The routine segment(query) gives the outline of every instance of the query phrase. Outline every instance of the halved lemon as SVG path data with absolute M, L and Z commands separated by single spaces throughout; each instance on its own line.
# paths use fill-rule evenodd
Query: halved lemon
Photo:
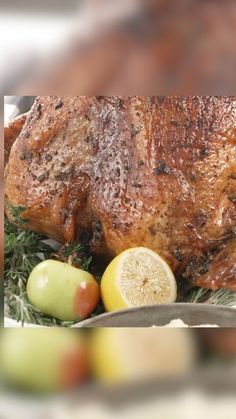
M 187 329 L 179 328 L 172 329 L 166 328 L 109 328 L 105 327 L 103 328 L 96 328 L 90 336 L 90 356 L 92 371 L 97 378 L 104 382 L 111 383 L 128 381 L 159 377 L 169 377 L 190 372 L 195 363 L 197 354 L 196 343 L 193 336 Z
M 101 284 L 101 294 L 106 311 L 114 311 L 126 308 L 131 307 L 155 304 L 166 304 L 175 302 L 177 293 L 176 280 L 170 268 L 163 258 L 160 257 L 156 252 L 144 247 L 138 247 L 125 250 L 119 255 L 113 259 L 106 269 L 102 277 Z

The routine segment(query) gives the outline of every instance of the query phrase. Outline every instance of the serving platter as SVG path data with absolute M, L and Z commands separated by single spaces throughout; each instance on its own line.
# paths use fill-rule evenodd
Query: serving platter
M 191 327 L 198 326 L 207 326 L 212 327 L 216 326 L 223 327 L 236 327 L 236 312 L 235 308 L 230 308 L 222 306 L 218 306 L 198 303 L 199 304 L 187 303 L 174 303 L 176 304 L 156 305 L 131 308 L 115 312 L 107 313 L 96 316 L 76 324 L 72 327 L 141 327 L 164 326 L 174 320 L 180 319 L 183 322 Z

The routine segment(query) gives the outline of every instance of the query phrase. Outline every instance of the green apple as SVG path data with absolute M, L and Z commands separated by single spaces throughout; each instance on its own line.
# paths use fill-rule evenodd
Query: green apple
M 81 382 L 85 378 L 88 368 L 88 357 L 86 343 L 83 337 L 79 331 L 60 328 L 37 328 L 25 329 L 10 329 L 3 331 L 0 347 L 0 363 L 3 376 L 7 382 L 17 387 L 33 391 L 41 391 L 45 392 L 61 390 L 70 388 Z
M 38 308 L 45 314 L 50 315 L 64 321 L 72 321 L 79 317 L 83 319 L 89 316 L 97 305 L 100 297 L 100 288 L 94 277 L 90 273 L 74 267 L 68 264 L 53 260 L 45 260 L 36 266 L 30 274 L 27 285 L 27 294 L 31 303 Z

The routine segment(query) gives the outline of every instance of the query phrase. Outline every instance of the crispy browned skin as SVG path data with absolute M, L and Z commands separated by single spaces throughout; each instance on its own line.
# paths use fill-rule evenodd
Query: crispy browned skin
M 4 129 L 4 156 L 5 164 L 7 163 L 9 156 L 11 148 L 16 139 L 19 135 L 22 128 L 25 122 L 26 118 L 26 114 L 22 114 L 9 123 Z
M 28 209 L 24 214 L 29 220 L 29 228 L 61 241 L 80 240 L 86 239 L 96 254 L 114 256 L 124 249 L 133 246 L 146 246 L 155 250 L 167 260 L 177 276 L 208 288 L 226 287 L 236 290 L 236 97 L 132 97 L 128 98 L 112 97 L 46 97 L 38 98 L 28 116 L 25 124 L 12 149 L 6 173 L 6 205 L 21 205 Z

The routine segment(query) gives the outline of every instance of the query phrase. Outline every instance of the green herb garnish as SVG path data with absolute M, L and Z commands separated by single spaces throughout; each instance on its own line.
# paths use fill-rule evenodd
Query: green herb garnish
M 8 205 L 8 209 L 11 214 L 12 217 L 14 221 L 17 225 L 19 225 L 24 226 L 22 225 L 27 224 L 28 220 L 21 217 L 22 213 L 26 211 L 27 209 L 27 208 L 20 206 L 16 206 Z
M 218 305 L 231 306 L 236 305 L 236 292 L 234 292 L 228 289 L 211 290 L 202 288 L 193 288 L 186 297 L 188 301 L 186 302 L 199 303 Z
M 89 256 L 86 254 L 84 246 L 75 242 L 71 242 L 66 244 L 61 248 L 56 256 L 58 258 L 61 260 L 67 261 L 73 265 L 86 271 L 89 271 L 91 266 L 92 260 L 92 256 Z
M 5 315 L 18 321 L 23 325 L 26 323 L 32 323 L 44 326 L 63 326 L 68 327 L 80 320 L 79 318 L 72 322 L 64 322 L 43 314 L 37 308 L 32 305 L 28 299 L 26 291 L 26 286 L 29 275 L 35 266 L 42 261 L 46 259 L 53 258 L 64 261 L 68 261 L 75 266 L 79 266 L 81 269 L 88 270 L 92 261 L 92 257 L 86 254 L 82 245 L 76 243 L 72 243 L 61 247 L 58 253 L 53 253 L 53 249 L 47 244 L 47 238 L 39 234 L 11 225 L 7 219 L 5 221 L 5 237 L 4 286 L 5 296 L 4 301 L 5 311 Z M 22 207 L 14 207 L 13 212 L 14 220 L 21 225 L 21 213 L 26 209 Z

